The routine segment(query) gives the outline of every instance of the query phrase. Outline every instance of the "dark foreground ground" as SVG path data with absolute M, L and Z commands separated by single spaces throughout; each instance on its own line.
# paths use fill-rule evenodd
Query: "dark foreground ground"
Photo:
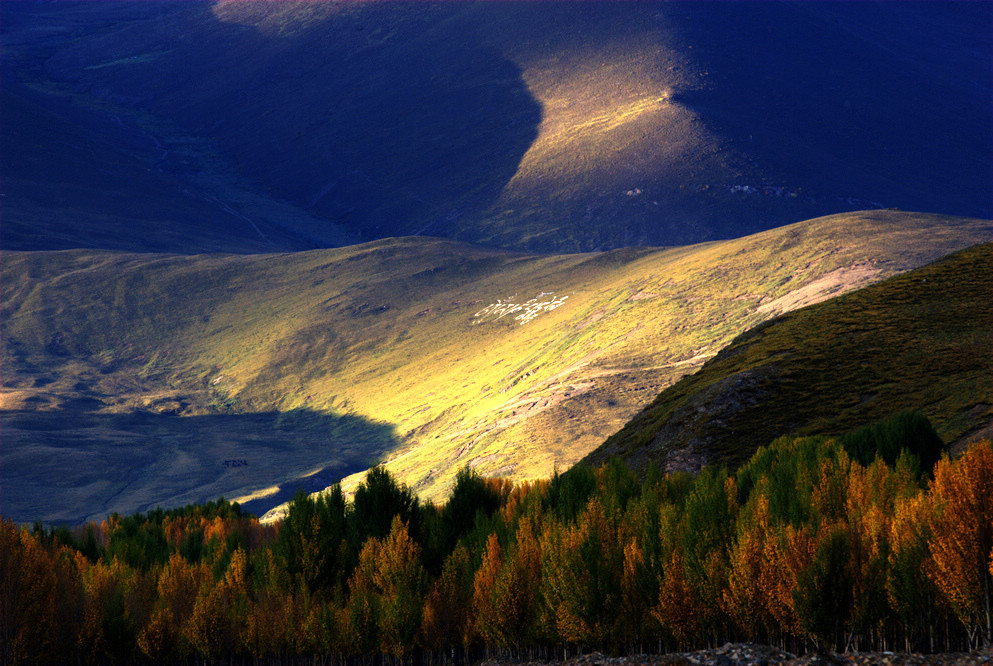
M 902 665 L 974 666 L 993 663 L 993 653 L 988 649 L 979 652 L 934 654 L 927 655 L 893 652 L 813 653 L 799 657 L 774 647 L 752 644 L 728 644 L 720 648 L 662 655 L 641 655 L 621 657 L 611 657 L 598 653 L 592 653 L 557 662 L 560 666 L 759 666 L 778 664 L 795 666 L 855 664 L 859 665 L 882 664 L 897 666 Z M 551 662 L 531 662 L 498 658 L 484 661 L 480 666 L 534 666 Z

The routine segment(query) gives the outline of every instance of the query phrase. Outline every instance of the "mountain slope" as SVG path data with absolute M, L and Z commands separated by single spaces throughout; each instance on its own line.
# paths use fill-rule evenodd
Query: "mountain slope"
M 878 211 L 817 219 L 737 240 L 673 249 L 633 249 L 581 255 L 529 256 L 426 238 L 390 239 L 345 248 L 286 254 L 171 256 L 84 251 L 3 253 L 3 513 L 22 519 L 72 519 L 216 497 L 257 496 L 253 510 L 266 510 L 297 485 L 323 487 L 380 459 L 425 497 L 442 497 L 459 468 L 470 463 L 482 473 L 534 479 L 573 464 L 627 422 L 648 400 L 718 351 L 739 333 L 783 311 L 907 270 L 989 237 L 989 221 Z
M 961 447 L 970 438 L 993 427 L 993 301 L 993 244 L 988 243 L 967 249 L 929 265 L 832 300 L 786 314 L 742 334 L 697 372 L 661 393 L 651 405 L 584 459 L 595 464 L 617 455 L 643 471 L 651 460 L 666 470 L 697 470 L 706 463 L 739 465 L 759 447 L 784 434 L 839 435 L 889 418 L 903 411 L 918 410 L 928 416 L 945 442 Z
M 82 127 L 165 175 L 215 215 L 225 210 L 241 245 L 213 240 L 216 249 L 242 251 L 250 219 L 278 249 L 340 245 L 348 240 L 424 234 L 536 252 L 574 252 L 634 245 L 671 245 L 734 237 L 815 216 L 876 206 L 990 217 L 993 74 L 990 3 L 613 3 L 283 2 L 4 3 L 4 79 L 32 89 L 35 102 L 58 116 L 67 98 L 87 118 Z M 11 192 L 6 205 L 3 244 L 7 249 L 53 249 L 45 240 L 11 232 L 42 218 Z M 147 226 L 113 223 L 92 212 L 84 219 L 118 250 L 126 239 L 142 250 Z M 55 144 L 45 164 L 87 165 Z M 21 179 L 21 164 L 3 152 L 5 178 Z M 17 133 L 27 120 L 4 124 L 5 137 Z M 180 237 L 172 239 L 173 251 L 187 251 Z M 71 200 L 61 221 L 72 225 Z

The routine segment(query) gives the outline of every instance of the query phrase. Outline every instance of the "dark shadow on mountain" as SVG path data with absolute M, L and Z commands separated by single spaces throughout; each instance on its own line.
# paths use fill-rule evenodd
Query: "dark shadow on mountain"
M 197 253 L 218 251 L 244 253 L 310 249 L 317 246 L 307 235 L 251 211 L 239 212 L 230 200 L 245 198 L 229 173 L 212 173 L 205 179 L 205 142 L 174 136 L 177 129 L 148 123 L 148 112 L 107 103 L 99 97 L 51 82 L 46 61 L 75 38 L 139 20 L 153 20 L 164 12 L 162 3 L 44 3 L 12 2 L 3 4 L 2 36 L 4 45 L 0 99 L 3 117 L 0 127 L 3 225 L 0 229 L 0 247 L 9 250 L 47 250 L 93 248 L 128 251 Z M 280 210 L 284 217 L 293 218 L 293 211 Z
M 3 174 L 3 224 L 0 228 L 0 248 L 17 251 L 87 248 L 147 252 L 198 253 L 218 251 L 244 253 L 313 249 L 317 244 L 300 234 L 260 221 L 253 223 L 229 212 L 202 192 L 196 192 L 181 178 L 152 169 L 145 155 L 153 146 L 146 138 L 143 143 L 106 117 L 63 100 L 34 92 L 6 78 L 0 99 L 4 122 L 0 125 L 0 168 Z
M 704 76 L 702 89 L 680 93 L 678 100 L 701 114 L 707 124 L 762 167 L 769 181 L 750 186 L 783 186 L 814 207 L 810 212 L 820 214 L 880 206 L 982 217 L 991 216 L 993 121 L 990 111 L 993 5 L 987 3 L 914 2 L 884 3 L 844 2 L 697 2 L 667 4 L 667 15 Z
M 517 67 L 498 52 L 458 33 L 449 19 L 465 9 L 460 3 L 361 3 L 339 12 L 322 3 L 303 3 L 293 11 L 328 13 L 293 31 L 268 30 L 269 17 L 246 18 L 243 23 L 219 21 L 209 3 L 160 3 L 155 19 L 139 16 L 60 44 L 46 62 L 48 75 L 71 84 L 82 94 L 150 112 L 214 146 L 263 192 L 355 230 L 363 238 L 416 234 L 465 237 L 465 221 L 490 205 L 514 172 L 536 134 L 542 111 L 528 91 Z M 197 178 L 190 165 L 166 159 L 159 167 L 179 178 Z M 283 3 L 239 3 L 247 14 L 282 11 Z
M 84 398 L 55 411 L 0 411 L 0 426 L 3 432 L 2 487 L 0 514 L 19 522 L 74 523 L 101 519 L 114 511 L 123 514 L 204 502 L 222 496 L 230 500 L 268 489 L 270 493 L 244 504 L 250 511 L 260 514 L 290 498 L 299 487 L 310 492 L 329 486 L 350 474 L 364 470 L 395 449 L 398 444 L 392 426 L 351 415 L 330 415 L 304 409 L 285 413 L 219 414 L 186 417 L 175 413 L 138 412 L 127 414 L 96 413 L 91 401 Z M 170 405 L 177 412 L 185 406 Z

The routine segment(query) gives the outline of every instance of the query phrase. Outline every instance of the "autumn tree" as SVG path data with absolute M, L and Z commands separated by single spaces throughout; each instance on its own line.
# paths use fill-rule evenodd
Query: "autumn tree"
M 542 542 L 542 586 L 544 600 L 559 637 L 565 641 L 603 647 L 614 637 L 621 601 L 621 576 L 624 570 L 624 553 L 616 522 L 608 518 L 598 498 L 593 498 L 576 525 L 558 525 L 549 530 Z
M 0 518 L 0 655 L 5 663 L 49 663 L 56 660 L 60 647 L 54 644 L 57 623 L 55 597 L 58 581 L 51 556 L 28 531 L 17 527 L 13 522 Z
M 239 650 L 241 635 L 246 626 L 250 608 L 250 596 L 247 555 L 243 549 L 237 548 L 232 554 L 221 580 L 215 582 L 211 577 L 203 577 L 200 581 L 201 585 L 191 612 L 182 629 L 184 639 L 206 660 L 216 660 L 220 655 L 232 655 Z
M 458 544 L 445 560 L 440 575 L 432 584 L 426 596 L 418 642 L 422 646 L 431 650 L 440 650 L 444 648 L 468 644 L 471 639 L 471 624 L 469 620 L 472 602 L 474 574 L 470 552 L 464 544 Z
M 766 567 L 765 555 L 770 527 L 770 512 L 767 494 L 768 479 L 763 479 L 753 491 L 749 501 L 739 514 L 735 540 L 729 555 L 728 585 L 723 595 L 723 606 L 736 625 L 750 641 L 772 635 L 776 625 L 775 618 L 769 609 L 770 601 L 762 584 L 763 571 Z
M 667 506 L 661 515 L 665 517 L 663 529 L 671 534 L 670 558 L 664 569 L 660 593 L 660 611 L 676 638 L 683 643 L 691 641 L 691 633 L 697 640 L 715 639 L 726 630 L 726 618 L 722 611 L 722 603 L 727 584 L 728 561 L 738 509 L 738 493 L 735 481 L 722 470 L 705 468 L 677 498 L 677 503 Z M 680 606 L 685 615 L 679 616 Z
M 378 635 L 377 649 L 401 658 L 413 648 L 416 635 L 421 625 L 421 616 L 427 584 L 426 576 L 420 560 L 420 547 L 411 539 L 407 526 L 398 516 L 394 516 L 390 532 L 384 540 L 372 538 L 367 541 L 360 554 L 359 561 L 350 584 L 351 598 L 350 605 L 355 629 L 364 635 L 360 648 L 366 651 L 374 645 L 371 636 Z
M 908 651 L 914 646 L 921 646 L 933 652 L 935 648 L 935 628 L 939 620 L 940 592 L 928 572 L 934 570 L 930 549 L 933 505 L 930 497 L 922 492 L 897 500 L 894 505 L 893 516 L 890 527 L 890 560 L 887 572 L 886 589 L 888 602 L 900 622 Z
M 154 661 L 165 661 L 188 656 L 191 650 L 191 646 L 184 632 L 187 622 L 194 612 L 200 592 L 209 578 L 209 572 L 203 563 L 192 564 L 175 551 L 159 574 L 158 587 L 158 600 L 147 625 L 140 630 L 137 637 L 138 645 L 145 654 Z
M 503 548 L 495 531 L 489 535 L 481 563 L 474 576 L 472 607 L 473 611 L 472 615 L 473 619 L 472 633 L 490 644 L 499 644 L 502 640 L 502 625 L 499 607 L 496 602 L 497 581 L 503 568 L 504 560 Z
M 620 610 L 616 638 L 629 648 L 641 651 L 658 636 L 657 623 L 653 620 L 650 609 L 657 602 L 659 591 L 659 517 L 658 506 L 659 496 L 653 481 L 645 481 L 645 491 L 629 502 L 624 517 L 624 528 L 618 532 L 623 544 L 623 565 L 620 582 Z
M 907 497 L 920 496 L 918 460 L 905 449 L 892 467 L 884 459 L 877 459 L 867 467 L 856 464 L 851 465 L 847 476 L 845 513 L 853 538 L 852 560 L 854 579 L 854 605 L 849 642 L 858 641 L 860 636 L 881 636 L 894 617 L 888 590 L 891 573 L 894 531 L 892 527 L 897 503 Z
M 483 559 L 474 579 L 473 607 L 478 634 L 489 644 L 518 650 L 534 642 L 540 631 L 538 624 L 540 604 L 539 590 L 541 579 L 541 549 L 534 526 L 530 520 L 524 519 L 518 526 L 512 548 L 505 554 L 496 534 L 491 534 Z
M 256 550 L 250 557 L 251 588 L 255 596 L 248 606 L 239 641 L 240 649 L 258 658 L 262 658 L 284 654 L 288 651 L 293 643 L 289 617 L 294 603 L 294 587 L 292 579 L 270 549 Z
M 83 574 L 84 596 L 84 617 L 78 640 L 79 653 L 92 663 L 103 663 L 126 658 L 133 645 L 135 628 L 126 610 L 125 601 L 125 581 L 133 575 L 131 568 L 117 560 L 113 560 L 110 564 L 100 561 L 86 568 Z
M 987 440 L 972 445 L 956 462 L 944 457 L 935 467 L 932 490 L 935 510 L 932 526 L 931 550 L 934 564 L 930 576 L 950 602 L 956 615 L 963 624 L 974 647 L 982 641 L 988 645 L 993 637 L 991 625 L 993 586 L 989 569 L 990 554 L 993 548 L 993 444 Z

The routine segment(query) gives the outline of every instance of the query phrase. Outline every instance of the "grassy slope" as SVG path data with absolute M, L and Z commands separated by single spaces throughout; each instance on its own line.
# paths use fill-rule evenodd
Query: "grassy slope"
M 826 302 L 786 314 L 741 335 L 692 376 L 688 376 L 659 395 L 654 402 L 585 459 L 592 464 L 619 455 L 643 470 L 651 460 L 668 469 L 697 468 L 704 463 L 740 464 L 757 448 L 784 434 L 841 434 L 888 418 L 904 410 L 919 410 L 928 416 L 944 440 L 959 447 L 993 425 L 993 305 L 993 244 L 988 243 L 967 249 L 932 264 Z
M 125 3 L 4 3 L 5 80 L 21 80 L 43 99 L 93 114 L 83 127 L 164 176 L 137 183 L 150 198 L 168 184 L 195 194 L 184 205 L 241 235 L 242 245 L 256 242 L 242 216 L 252 219 L 279 248 L 290 249 L 293 232 L 321 246 L 338 245 L 348 229 L 360 239 L 425 234 L 536 252 L 567 252 L 637 245 L 669 245 L 732 237 L 827 213 L 879 205 L 988 217 L 991 70 L 988 3 L 631 3 L 526 3 L 331 2 Z M 108 230 L 103 242 L 124 237 L 143 250 L 148 226 L 119 224 L 89 213 L 87 227 Z M 21 210 L 8 201 L 3 240 L 10 249 L 9 229 L 30 230 L 52 207 Z M 54 141 L 48 166 L 79 161 Z M 49 214 L 46 221 L 80 242 L 78 228 Z M 97 209 L 106 203 L 91 193 L 77 202 Z M 20 177 L 20 165 L 4 164 L 5 178 Z M 226 167 L 244 178 L 235 188 Z M 22 244 L 17 249 L 66 247 Z M 15 135 L 21 123 L 4 123 Z
M 4 513 L 21 518 L 70 519 L 164 503 L 249 494 L 274 486 L 325 485 L 380 458 L 427 498 L 443 495 L 460 466 L 471 463 L 484 473 L 530 478 L 568 467 L 622 426 L 645 403 L 745 330 L 778 311 L 900 272 L 989 237 L 989 222 L 881 211 L 818 219 L 737 240 L 673 249 L 622 250 L 596 254 L 535 257 L 423 238 L 386 240 L 340 249 L 276 255 L 153 256 L 84 251 L 5 254 L 3 287 Z M 523 325 L 510 316 L 476 315 L 498 301 L 520 303 L 536 298 L 561 304 Z M 276 494 L 252 506 L 258 511 L 281 498 Z M 231 460 L 246 460 L 247 467 L 224 467 Z

